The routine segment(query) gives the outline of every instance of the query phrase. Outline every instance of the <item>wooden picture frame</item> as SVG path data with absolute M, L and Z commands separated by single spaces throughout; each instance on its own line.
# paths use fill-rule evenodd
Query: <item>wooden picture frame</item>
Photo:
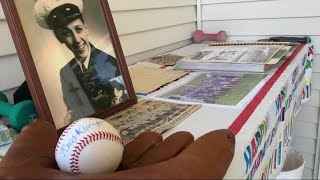
M 63 128 L 75 120 L 80 118 L 89 117 L 105 118 L 130 106 L 136 103 L 137 101 L 125 59 L 122 50 L 119 39 L 107 0 L 82 0 L 84 10 L 80 10 L 83 19 L 82 22 L 85 27 L 80 31 L 87 31 L 87 40 L 83 40 L 76 47 L 68 48 L 66 41 L 60 39 L 70 36 L 64 29 L 61 35 L 56 33 L 63 28 L 67 28 L 69 22 L 64 26 L 55 27 L 55 30 L 43 28 L 39 22 L 39 17 L 35 11 L 35 0 L 1 0 L 2 5 L 14 42 L 39 118 L 46 120 L 54 124 L 57 129 Z M 90 61 L 86 68 L 81 68 L 77 57 Z M 82 75 L 86 70 L 90 71 L 90 75 Z M 104 59 L 97 61 L 96 65 L 89 64 L 98 59 Z M 81 53 L 87 55 L 82 58 Z M 69 33 L 74 33 L 71 29 Z M 75 35 L 72 36 L 75 40 Z

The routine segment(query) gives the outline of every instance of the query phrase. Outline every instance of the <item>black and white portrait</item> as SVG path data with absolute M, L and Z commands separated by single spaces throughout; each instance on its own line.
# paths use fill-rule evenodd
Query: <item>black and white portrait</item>
M 34 63 L 35 68 L 39 77 L 53 119 L 57 128 L 62 127 L 80 118 L 104 111 L 108 108 L 115 106 L 129 99 L 128 92 L 122 70 L 121 69 L 112 37 L 112 33 L 110 33 L 103 9 L 99 0 L 14 0 L 22 26 Z

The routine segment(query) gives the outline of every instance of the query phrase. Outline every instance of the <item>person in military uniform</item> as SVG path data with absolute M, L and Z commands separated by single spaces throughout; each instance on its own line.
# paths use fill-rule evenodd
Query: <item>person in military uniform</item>
M 88 33 L 88 28 L 82 16 L 83 5 L 82 0 L 38 0 L 34 7 L 34 14 L 39 25 L 43 28 L 53 30 L 55 36 L 59 42 L 63 44 L 76 56 L 60 70 L 60 78 L 64 101 L 68 109 L 68 113 L 65 119 L 65 125 L 75 120 L 103 110 L 119 103 L 128 98 L 118 66 L 117 61 L 114 57 L 103 52 L 90 43 Z

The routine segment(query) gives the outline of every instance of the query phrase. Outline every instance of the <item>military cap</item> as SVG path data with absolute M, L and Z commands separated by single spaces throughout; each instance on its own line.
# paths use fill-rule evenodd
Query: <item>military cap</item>
M 37 1 L 34 6 L 33 13 L 35 18 L 37 22 L 42 28 L 49 29 L 53 29 L 56 27 L 60 27 L 77 18 L 82 16 L 83 5 L 82 0 L 37 0 Z

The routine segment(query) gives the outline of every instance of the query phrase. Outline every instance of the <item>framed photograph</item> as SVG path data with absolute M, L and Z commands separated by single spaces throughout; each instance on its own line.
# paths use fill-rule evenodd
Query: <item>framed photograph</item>
M 137 102 L 136 98 L 118 36 L 107 0 L 0 0 L 17 50 L 17 51 L 28 85 L 39 116 L 39 118 L 47 120 L 54 124 L 57 129 L 63 128 L 77 119 L 87 117 L 92 117 L 105 118 L 130 106 Z

